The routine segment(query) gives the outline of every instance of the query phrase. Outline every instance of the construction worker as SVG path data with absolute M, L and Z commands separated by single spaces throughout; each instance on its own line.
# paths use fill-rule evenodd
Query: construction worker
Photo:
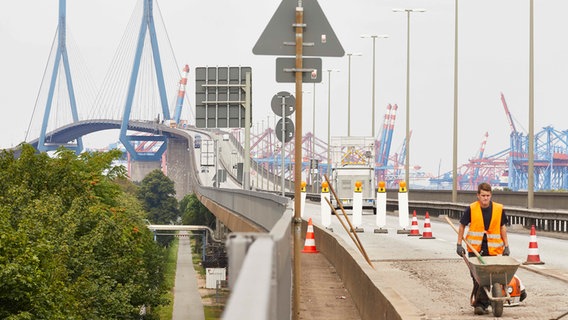
M 465 227 L 469 225 L 466 241 L 482 256 L 490 256 L 503 255 L 508 256 L 510 253 L 508 242 L 506 224 L 508 223 L 508 219 L 503 209 L 503 205 L 495 202 L 491 201 L 492 193 L 491 186 L 487 183 L 482 183 L 478 185 L 477 196 L 477 201 L 470 204 L 464 212 L 460 220 L 457 242 L 456 252 L 460 257 L 466 253 L 462 243 Z M 485 292 L 475 280 L 472 273 L 473 284 L 473 288 L 470 299 L 471 304 L 474 308 L 474 314 L 479 315 L 487 313 L 487 307 L 491 304 Z M 469 257 L 474 257 L 475 253 L 468 246 Z

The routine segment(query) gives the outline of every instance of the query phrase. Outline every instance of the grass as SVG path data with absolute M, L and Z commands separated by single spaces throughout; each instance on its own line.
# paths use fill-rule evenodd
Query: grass
M 172 319 L 173 309 L 173 287 L 175 283 L 175 279 L 177 263 L 177 256 L 179 241 L 177 237 L 171 244 L 168 250 L 165 279 L 166 285 L 170 289 L 167 294 L 167 299 L 169 300 L 169 304 L 156 308 L 155 312 L 159 319 L 170 320 Z M 204 303 L 204 308 L 205 320 L 220 320 L 229 294 L 229 290 L 220 290 L 219 292 L 202 297 L 203 300 L 212 301 L 209 303 Z M 205 279 L 205 268 L 202 267 L 201 252 L 200 250 L 195 250 L 198 252 L 192 252 L 192 260 L 196 273 Z M 194 239 L 191 239 L 193 249 L 195 245 Z
M 167 320 L 171 320 L 173 312 L 173 289 L 175 282 L 176 271 L 177 263 L 177 257 L 179 242 L 178 238 L 175 238 L 171 243 L 168 249 L 167 260 L 166 264 L 165 277 L 165 284 L 169 289 L 166 295 L 167 300 L 168 298 L 169 304 L 161 306 L 156 309 L 156 313 L 160 319 Z
M 205 320 L 220 320 L 225 306 L 227 298 L 228 300 L 229 290 L 223 289 L 216 293 L 204 296 L 202 298 L 204 309 Z M 194 248 L 192 251 L 192 261 L 196 272 L 200 277 L 205 278 L 206 269 L 202 265 L 202 261 L 201 250 L 195 249 L 196 247 L 195 239 L 192 239 L 192 248 Z

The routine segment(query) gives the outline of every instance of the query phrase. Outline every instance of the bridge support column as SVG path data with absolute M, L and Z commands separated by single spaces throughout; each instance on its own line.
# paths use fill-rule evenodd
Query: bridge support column
M 161 169 L 161 161 L 142 161 L 130 160 L 130 168 L 129 173 L 131 180 L 135 182 L 139 182 L 143 180 L 145 176 L 155 169 Z
M 188 170 L 193 170 L 190 164 L 190 152 L 194 152 L 193 147 L 189 148 L 188 139 L 171 137 L 167 141 L 168 145 L 166 159 L 167 157 L 167 176 L 173 181 L 176 192 L 176 197 L 178 201 L 184 198 L 188 194 L 192 192 L 193 188 L 189 184 L 189 179 Z

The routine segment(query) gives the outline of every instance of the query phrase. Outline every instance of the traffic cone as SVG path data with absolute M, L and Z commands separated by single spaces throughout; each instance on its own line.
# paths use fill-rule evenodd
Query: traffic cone
M 302 252 L 305 253 L 316 253 L 320 252 L 316 249 L 315 242 L 313 227 L 312 218 L 310 218 L 308 222 L 307 232 L 306 234 L 304 250 L 303 248 Z
M 422 237 L 419 238 L 421 239 L 435 239 L 432 234 L 430 220 L 428 211 L 427 213 L 426 211 L 424 225 L 424 229 Z
M 540 257 L 539 257 L 537 240 L 536 235 L 535 227 L 533 224 L 531 227 L 530 238 L 530 240 L 527 259 L 523 264 L 527 265 L 528 264 L 544 264 L 544 262 L 540 261 Z
M 412 218 L 410 232 L 408 235 L 409 236 L 420 236 L 421 234 L 419 233 L 418 224 L 416 213 L 415 209 L 413 212 L 413 216 Z

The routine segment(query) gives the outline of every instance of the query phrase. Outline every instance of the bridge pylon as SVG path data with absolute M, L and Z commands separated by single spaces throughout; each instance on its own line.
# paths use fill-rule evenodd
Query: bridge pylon
M 170 119 L 166 93 L 159 49 L 153 15 L 153 0 L 144 0 L 144 10 L 141 22 L 133 65 L 129 83 L 120 132 L 120 140 L 133 159 L 139 161 L 159 161 L 166 150 L 167 146 L 167 137 L 163 135 L 144 136 L 130 135 L 127 134 L 128 124 L 130 118 L 140 66 L 146 35 L 148 34 L 152 51 L 153 58 L 162 113 L 164 119 Z M 144 154 L 137 152 L 135 144 L 143 141 L 149 141 L 162 142 L 159 148 L 153 154 Z
M 79 118 L 78 114 L 74 88 L 70 68 L 66 43 L 66 0 L 59 0 L 58 42 L 53 69 L 51 76 L 45 111 L 43 118 L 39 139 L 37 146 L 38 151 L 43 152 L 56 150 L 62 144 L 59 142 L 50 142 L 46 134 L 53 101 L 53 97 L 57 82 L 61 62 L 65 72 L 66 84 L 72 114 L 73 122 L 78 122 Z M 66 148 L 74 150 L 77 155 L 83 150 L 82 138 L 78 137 L 75 143 L 63 143 Z

